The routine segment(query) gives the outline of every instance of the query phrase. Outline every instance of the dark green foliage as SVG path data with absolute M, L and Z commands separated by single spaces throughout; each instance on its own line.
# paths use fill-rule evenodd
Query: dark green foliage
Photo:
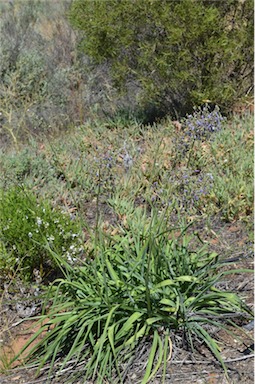
M 64 255 L 67 260 L 72 263 L 81 252 L 83 248 L 80 233 L 80 227 L 78 221 L 72 221 L 69 215 L 65 214 L 59 210 L 53 209 L 49 201 L 38 201 L 32 192 L 22 190 L 21 188 L 10 188 L 7 193 L 1 191 L 0 196 L 0 272 L 4 270 L 6 274 L 11 274 L 15 271 L 19 270 L 21 276 L 31 280 L 34 268 L 38 269 L 42 276 L 56 269 L 56 265 L 51 256 L 51 249 Z
M 249 92 L 253 82 L 253 6 L 252 1 L 227 0 L 223 2 L 196 0 L 181 0 L 177 1 L 159 0 L 120 1 L 116 0 L 98 1 L 74 0 L 70 12 L 70 19 L 73 25 L 84 32 L 84 38 L 81 43 L 81 49 L 92 58 L 95 64 L 106 63 L 110 68 L 114 80 L 120 89 L 134 81 L 137 87 L 136 92 L 139 96 L 139 101 L 145 110 L 156 108 L 152 115 L 156 116 L 169 112 L 177 114 L 187 112 L 195 104 L 200 104 L 207 99 L 227 109 L 239 97 L 243 97 Z

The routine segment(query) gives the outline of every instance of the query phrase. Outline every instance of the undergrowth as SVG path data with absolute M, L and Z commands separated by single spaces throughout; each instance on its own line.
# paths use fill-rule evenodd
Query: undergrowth
M 34 269 L 40 270 L 41 278 L 55 270 L 57 266 L 45 245 L 59 253 L 72 264 L 83 251 L 82 237 L 80 235 L 80 227 L 79 222 L 71 220 L 69 215 L 57 209 L 52 207 L 49 201 L 38 201 L 33 193 L 19 188 L 13 189 L 0 193 L 0 244 L 1 248 L 0 259 L 0 272 L 11 275 L 18 269 L 20 276 L 31 281 Z
M 81 126 L 67 136 L 38 143 L 34 141 L 20 150 L 1 151 L 0 196 L 0 271 L 7 276 L 19 272 L 20 277 L 33 280 L 33 269 L 40 270 L 43 277 L 51 269 L 61 271 L 62 277 L 49 286 L 43 314 L 37 317 L 39 329 L 16 358 L 28 350 L 28 361 L 37 362 L 40 368 L 49 362 L 52 370 L 58 360 L 62 370 L 71 362 L 84 363 L 82 375 L 99 383 L 106 379 L 117 382 L 123 382 L 139 350 L 145 347 L 148 352 L 142 357 L 146 368 L 141 383 L 149 382 L 158 371 L 165 377 L 167 362 L 175 346 L 176 335 L 182 339 L 182 347 L 194 351 L 201 343 L 207 347 L 227 372 L 220 349 L 210 329 L 223 329 L 230 333 L 230 327 L 237 327 L 243 319 L 251 318 L 252 312 L 235 292 L 218 290 L 218 283 L 227 274 L 248 272 L 244 270 L 229 270 L 214 252 L 209 251 L 201 239 L 187 223 L 194 221 L 210 220 L 216 216 L 223 222 L 233 223 L 237 221 L 247 223 L 251 222 L 253 201 L 252 168 L 253 119 L 251 115 L 226 121 L 216 107 L 213 115 L 207 106 L 183 120 L 179 132 L 168 118 L 149 128 L 134 122 L 129 126 L 123 123 L 120 130 L 114 122 L 93 121 Z M 36 345 L 27 349 L 35 339 Z M 202 130 L 196 133 L 202 123 Z
M 243 119 L 236 119 L 229 123 L 224 121 L 219 111 L 215 110 L 214 115 L 206 109 L 194 112 L 193 118 L 189 116 L 182 123 L 183 127 L 179 133 L 168 119 L 147 129 L 137 123 L 120 129 L 97 122 L 90 122 L 69 134 L 66 139 L 60 138 L 49 142 L 47 138 L 41 143 L 32 142 L 30 147 L 25 147 L 18 151 L 4 151 L 0 152 L 1 166 L 0 187 L 5 189 L 17 185 L 23 184 L 28 188 L 35 188 L 35 193 L 52 200 L 57 204 L 65 204 L 79 209 L 79 213 L 86 216 L 83 210 L 84 202 L 89 202 L 97 198 L 100 188 L 100 199 L 107 204 L 108 200 L 116 195 L 128 196 L 136 201 L 145 201 L 148 205 L 162 209 L 174 200 L 178 201 L 179 209 L 186 215 L 197 219 L 207 216 L 219 215 L 224 221 L 247 220 L 252 213 L 253 201 L 253 167 L 252 149 L 253 145 L 253 118 L 250 114 Z M 202 125 L 203 134 L 192 136 L 192 127 L 195 131 Z M 194 126 L 194 117 L 198 122 Z

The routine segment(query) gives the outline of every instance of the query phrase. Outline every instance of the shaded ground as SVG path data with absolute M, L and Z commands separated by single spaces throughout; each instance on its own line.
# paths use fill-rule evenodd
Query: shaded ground
M 172 351 L 167 368 L 166 383 L 207 383 L 211 384 L 222 383 L 254 383 L 254 355 L 253 336 L 253 327 L 244 333 L 242 327 L 236 337 L 221 331 L 211 330 L 211 332 L 220 343 L 222 350 L 222 356 L 228 368 L 229 380 L 225 378 L 222 369 L 203 345 L 198 346 L 198 351 L 192 353 L 183 349 L 180 336 L 176 335 L 171 337 Z M 235 260 L 234 264 L 231 264 L 231 268 L 246 268 L 253 269 L 254 265 L 253 252 L 253 246 L 250 232 L 247 228 L 252 225 L 238 222 L 230 224 L 222 223 L 216 217 L 211 227 L 207 228 L 205 223 L 201 222 L 196 225 L 197 231 L 208 244 L 209 248 L 218 252 L 224 260 Z M 26 288 L 20 284 L 15 292 L 8 292 L 8 287 L 2 283 L 1 289 L 5 288 L 6 293 L 2 295 L 3 302 L 1 307 L 0 322 L 0 339 L 5 347 L 4 351 L 9 354 L 8 346 L 13 348 L 16 352 L 31 334 L 27 324 L 21 321 L 30 310 L 33 315 L 40 311 L 40 300 L 35 300 L 33 288 Z M 73 383 L 93 384 L 91 381 L 82 381 L 82 363 L 77 366 L 71 364 L 60 374 L 52 373 L 49 378 L 46 366 L 36 379 L 36 368 L 15 368 L 0 374 L 0 384 L 15 383 L 36 384 L 57 383 L 62 384 L 70 382 L 70 376 L 75 372 L 80 376 Z M 228 275 L 226 279 L 219 284 L 220 288 L 238 292 L 249 306 L 253 307 L 254 294 L 254 281 L 252 273 L 241 273 L 243 274 Z M 127 370 L 125 384 L 139 384 L 146 367 L 146 345 L 145 343 L 137 353 L 134 363 Z M 114 220 L 109 211 L 105 211 L 105 220 L 109 222 Z M 94 223 L 94 213 L 90 211 L 88 219 L 92 226 Z M 160 372 L 151 383 L 160 384 Z M 22 298 L 27 300 L 21 309 L 16 302 L 22 302 Z M 240 321 L 240 327 L 245 325 L 245 321 Z

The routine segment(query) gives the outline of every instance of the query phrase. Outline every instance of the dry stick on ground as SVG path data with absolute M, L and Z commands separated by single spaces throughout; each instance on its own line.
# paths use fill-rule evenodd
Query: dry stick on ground
M 205 364 L 205 365 L 213 363 L 211 362 L 213 361 L 206 360 L 202 361 L 196 360 L 174 360 L 176 361 L 171 361 L 172 364 Z M 224 364 L 231 363 L 244 360 L 255 357 L 255 354 L 252 354 L 248 355 L 236 358 L 231 359 L 223 360 Z

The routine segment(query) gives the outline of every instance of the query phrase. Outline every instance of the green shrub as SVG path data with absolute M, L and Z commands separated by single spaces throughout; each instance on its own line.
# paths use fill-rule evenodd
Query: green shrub
M 253 4 L 251 0 L 244 1 L 232 0 L 221 2 L 198 0 L 193 1 L 187 0 L 170 1 L 152 0 L 143 0 L 132 2 L 126 0 L 119 2 L 118 0 L 96 1 L 76 0 L 71 4 L 70 17 L 72 25 L 82 31 L 84 36 L 79 48 L 91 57 L 95 64 L 106 63 L 110 69 L 115 82 L 120 88 L 135 81 L 136 87 L 134 97 L 140 92 L 140 101 L 152 119 L 163 113 L 183 113 L 207 99 L 224 107 L 230 106 L 237 97 L 244 96 L 252 89 L 253 77 Z
M 51 272 L 56 268 L 56 264 L 51 256 L 50 248 L 61 254 L 72 264 L 81 253 L 83 249 L 80 233 L 80 228 L 79 223 L 70 219 L 69 215 L 63 213 L 56 209 L 53 209 L 51 205 L 48 201 L 38 201 L 32 192 L 25 191 L 19 188 L 13 188 L 5 192 L 2 191 L 0 197 L 0 239 L 4 252 L 1 251 L 0 268 L 5 270 L 9 267 L 10 271 L 16 268 L 18 268 L 22 277 L 29 279 L 33 276 L 33 272 L 34 268 L 38 269 L 43 277 L 47 277 L 47 273 Z
M 135 351 L 145 345 L 149 352 L 142 363 L 146 368 L 141 383 L 149 382 L 159 369 L 163 367 L 162 377 L 164 381 L 167 361 L 170 351 L 170 340 L 174 340 L 175 334 L 181 334 L 185 343 L 195 350 L 197 340 L 203 342 L 222 364 L 225 369 L 219 346 L 210 333 L 210 326 L 225 330 L 230 325 L 235 326 L 235 319 L 250 316 L 251 311 L 237 295 L 217 288 L 217 284 L 224 275 L 235 272 L 224 270 L 215 253 L 209 253 L 203 245 L 191 249 L 192 238 L 187 236 L 187 227 L 182 225 L 174 230 L 174 234 L 178 229 L 179 235 L 171 235 L 165 217 L 154 214 L 150 220 L 143 210 L 134 210 L 127 220 L 130 228 L 119 227 L 120 233 L 108 238 L 99 233 L 92 251 L 94 257 L 79 267 L 73 267 L 66 263 L 60 255 L 53 254 L 57 261 L 62 266 L 65 277 L 56 281 L 49 291 L 49 297 L 53 297 L 52 306 L 48 312 L 40 316 L 41 327 L 24 348 L 21 353 L 39 336 L 43 336 L 29 352 L 29 358 L 38 362 L 40 368 L 50 360 L 51 370 L 57 358 L 62 357 L 61 371 L 70 360 L 77 362 L 85 360 L 82 372 L 75 373 L 82 375 L 83 380 L 90 379 L 98 383 L 104 382 L 106 378 L 112 382 L 120 382 L 130 368 L 135 357 Z M 41 322 L 47 318 L 46 324 Z

